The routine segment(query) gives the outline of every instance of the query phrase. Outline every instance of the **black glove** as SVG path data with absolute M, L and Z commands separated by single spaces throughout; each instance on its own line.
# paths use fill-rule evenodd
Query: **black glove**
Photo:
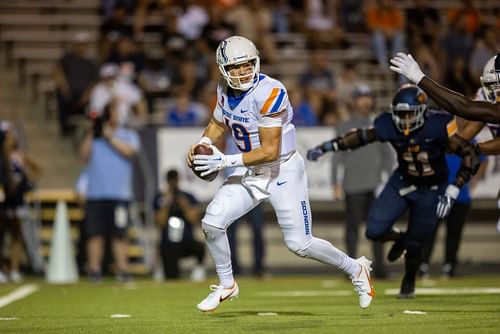
M 322 147 L 323 146 L 315 146 L 317 147 L 308 150 L 307 153 L 307 160 L 314 161 L 315 161 L 325 153 L 325 152 Z

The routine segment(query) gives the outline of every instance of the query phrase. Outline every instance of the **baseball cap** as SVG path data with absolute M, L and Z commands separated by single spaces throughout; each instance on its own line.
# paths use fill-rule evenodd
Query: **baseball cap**
M 363 96 L 368 96 L 373 97 L 375 96 L 374 92 L 371 87 L 365 84 L 361 84 L 357 86 L 356 86 L 353 91 L 352 93 L 352 97 L 355 98 Z

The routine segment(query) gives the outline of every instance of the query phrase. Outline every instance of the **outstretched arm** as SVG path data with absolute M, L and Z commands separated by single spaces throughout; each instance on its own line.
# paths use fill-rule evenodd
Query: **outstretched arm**
M 368 128 L 362 128 L 354 129 L 348 132 L 344 135 L 325 142 L 318 146 L 312 149 L 308 150 L 307 155 L 307 159 L 314 161 L 316 160 L 325 153 L 331 151 L 335 152 L 338 151 L 342 151 L 350 149 L 355 149 L 362 146 L 373 142 L 377 140 L 375 129 L 372 127 Z
M 418 84 L 436 103 L 446 110 L 454 114 L 470 120 L 492 123 L 500 123 L 500 105 L 482 101 L 473 101 L 458 93 L 444 87 L 440 85 L 428 77 L 424 76 Z
M 389 69 L 401 74 L 420 87 L 440 106 L 450 112 L 457 115 L 470 120 L 494 123 L 500 123 L 500 104 L 495 105 L 488 102 L 478 101 L 473 101 L 456 92 L 448 89 L 438 84 L 428 77 L 424 75 L 419 66 L 412 56 L 400 52 L 390 60 L 391 65 Z

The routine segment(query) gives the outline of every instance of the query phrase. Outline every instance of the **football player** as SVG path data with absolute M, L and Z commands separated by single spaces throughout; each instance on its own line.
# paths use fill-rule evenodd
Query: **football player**
M 370 240 L 382 242 L 395 241 L 388 255 L 388 261 L 394 261 L 405 252 L 405 274 L 403 278 L 399 298 L 414 298 L 414 294 L 416 273 L 421 260 L 423 242 L 433 231 L 438 219 L 445 219 L 458 195 L 460 187 L 470 179 L 479 163 L 478 154 L 473 145 L 456 134 L 456 125 L 452 114 L 428 110 L 428 98 L 424 91 L 412 84 L 406 84 L 401 87 L 393 98 L 390 112 L 383 113 L 376 118 L 372 127 L 354 129 L 341 136 L 328 141 L 308 151 L 307 158 L 314 161 L 327 152 L 343 151 L 360 147 L 376 141 L 389 142 L 397 153 L 398 165 L 379 196 L 371 207 L 367 221 L 366 236 Z M 453 152 L 464 158 L 461 166 L 453 183 L 448 184 L 448 170 L 445 157 L 446 151 Z M 406 233 L 400 232 L 392 227 L 409 209 L 409 220 Z
M 275 211 L 279 225 L 283 233 L 284 242 L 290 251 L 301 257 L 314 259 L 338 268 L 350 276 L 362 308 L 368 307 L 375 293 L 370 280 L 371 262 L 364 257 L 354 260 L 327 241 L 313 237 L 311 213 L 307 191 L 307 178 L 302 157 L 296 150 L 295 128 L 292 123 L 293 113 L 285 88 L 281 82 L 261 73 L 259 55 L 254 43 L 244 37 L 232 36 L 222 41 L 216 51 L 216 60 L 222 77 L 217 86 L 217 102 L 213 115 L 198 144 L 210 145 L 214 153 L 210 155 L 194 155 L 192 146 L 187 158 L 188 165 L 204 176 L 227 167 L 245 166 L 249 170 L 239 179 L 227 179 L 208 206 L 202 221 L 202 225 L 209 251 L 214 261 L 219 284 L 210 286 L 213 291 L 196 306 L 201 311 L 214 311 L 223 301 L 236 297 L 240 290 L 234 279 L 231 267 L 230 251 L 226 228 L 265 199 L 269 200 Z M 223 137 L 226 131 L 230 132 L 241 153 L 224 155 L 213 144 Z

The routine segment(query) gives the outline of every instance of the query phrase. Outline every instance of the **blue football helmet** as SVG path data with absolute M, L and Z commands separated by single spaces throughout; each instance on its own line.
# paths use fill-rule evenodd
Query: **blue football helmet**
M 425 121 L 425 115 L 428 105 L 428 98 L 426 93 L 416 85 L 410 84 L 406 84 L 400 87 L 393 99 L 391 107 L 392 119 L 397 128 L 406 135 L 422 126 Z

